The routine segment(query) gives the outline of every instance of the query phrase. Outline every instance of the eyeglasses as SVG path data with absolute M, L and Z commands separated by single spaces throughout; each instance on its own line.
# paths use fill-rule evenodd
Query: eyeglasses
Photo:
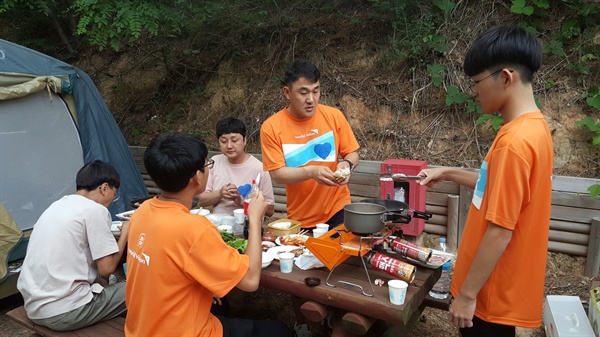
M 209 162 L 202 167 L 207 167 L 208 169 L 212 169 L 214 166 L 215 161 L 211 159 L 212 160 L 207 161 Z
M 115 189 L 115 193 L 112 201 L 110 202 L 112 203 L 117 202 L 121 197 L 120 193 L 116 187 Z
M 495 75 L 501 72 L 504 68 L 500 69 L 499 69 L 493 72 L 484 78 L 480 80 L 474 81 L 476 80 L 472 80 L 472 83 L 470 87 L 470 92 L 473 93 L 475 92 L 474 89 L 478 84 Z M 512 73 L 514 71 L 509 69 L 508 71 Z

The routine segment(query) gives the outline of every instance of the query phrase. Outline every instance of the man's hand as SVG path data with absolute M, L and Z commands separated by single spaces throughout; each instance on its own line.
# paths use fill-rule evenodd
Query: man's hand
M 476 306 L 476 299 L 470 299 L 463 295 L 459 293 L 456 299 L 452 303 L 449 310 L 449 320 L 454 326 L 459 328 L 472 327 L 473 325 L 473 318 Z
M 262 192 L 263 191 L 258 190 L 260 191 L 254 195 L 251 199 L 248 208 L 248 218 L 255 218 L 262 219 L 265 213 L 267 207 L 267 203 Z
M 421 185 L 426 186 L 431 188 L 436 184 L 445 180 L 444 172 L 445 174 L 445 168 L 435 168 L 433 169 L 424 169 L 419 172 L 417 176 L 423 176 L 424 178 L 416 181 Z
M 324 166 L 315 165 L 306 167 L 306 168 L 310 169 L 310 177 L 316 181 L 317 183 L 329 186 L 337 186 L 341 185 L 337 182 L 333 172 L 328 167 Z

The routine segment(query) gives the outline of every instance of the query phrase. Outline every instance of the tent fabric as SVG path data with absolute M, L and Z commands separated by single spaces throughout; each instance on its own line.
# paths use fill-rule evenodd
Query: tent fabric
M 77 126 L 83 154 L 83 162 L 88 163 L 95 160 L 103 160 L 113 165 L 120 174 L 121 184 L 119 189 L 120 199 L 109 206 L 112 215 L 132 209 L 130 202 L 137 198 L 148 196 L 148 192 L 129 150 L 128 146 L 113 116 L 92 80 L 86 73 L 73 66 L 28 48 L 0 39 L 0 82 L 5 78 L 12 78 L 0 83 L 0 87 L 12 85 L 21 77 L 21 83 L 41 77 L 46 84 L 55 83 L 50 89 L 66 95 L 71 95 L 75 106 L 75 111 L 70 111 Z M 54 77 L 61 79 L 60 84 L 48 79 Z M 74 190 L 64 194 L 74 194 Z M 68 96 L 64 102 L 70 102 Z
M 48 76 L 44 76 L 42 77 L 35 77 L 30 80 L 26 82 L 6 87 L 0 86 L 0 100 L 5 100 L 23 97 L 40 91 L 45 89 L 52 92 L 58 93 L 61 87 L 62 80 L 56 77 Z
M 8 269 L 8 258 L 11 252 L 18 244 L 23 237 L 23 233 L 2 203 L 0 203 L 0 262 L 5 262 L 0 264 L 0 284 L 9 276 Z

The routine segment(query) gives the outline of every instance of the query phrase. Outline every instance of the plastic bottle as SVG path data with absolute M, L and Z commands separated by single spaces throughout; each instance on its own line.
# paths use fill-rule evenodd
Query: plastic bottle
M 450 276 L 451 270 L 451 261 L 448 261 L 442 265 L 442 274 L 439 280 L 435 283 L 433 287 L 429 293 L 430 296 L 437 299 L 445 299 L 449 297 L 450 286 L 451 282 Z M 446 238 L 439 238 L 439 243 L 437 249 L 443 252 L 447 252 Z
M 405 202 L 405 191 L 402 186 L 401 188 L 395 188 L 394 199 L 394 200 L 402 202 Z

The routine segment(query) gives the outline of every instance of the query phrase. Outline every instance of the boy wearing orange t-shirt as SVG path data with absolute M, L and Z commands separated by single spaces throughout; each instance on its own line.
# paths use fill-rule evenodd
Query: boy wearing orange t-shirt
M 429 186 L 446 179 L 475 190 L 458 252 L 451 290 L 454 300 L 449 311 L 449 318 L 464 337 L 515 336 L 515 326 L 537 328 L 541 322 L 552 187 L 553 145 L 549 129 L 534 100 L 531 78 L 541 65 L 542 53 L 540 45 L 535 37 L 521 28 L 501 26 L 488 30 L 476 39 L 465 57 L 464 72 L 472 78 L 472 94 L 485 114 L 498 112 L 504 121 L 478 173 L 451 168 L 426 169 L 418 174 L 426 176 L 420 183 Z
M 125 327 L 125 336 L 290 336 L 290 329 L 278 321 L 257 321 L 214 316 L 210 311 L 214 296 L 222 298 L 234 287 L 244 291 L 255 291 L 259 286 L 262 256 L 260 225 L 267 205 L 261 192 L 252 198 L 248 208 L 249 226 L 248 246 L 244 255 L 225 244 L 215 226 L 204 217 L 189 213 L 193 198 L 204 190 L 213 161 L 207 161 L 207 147 L 199 138 L 179 133 L 158 136 L 150 144 L 144 154 L 144 164 L 150 176 L 161 190 L 161 195 L 143 203 L 131 217 L 128 245 L 126 295 L 127 315 Z

